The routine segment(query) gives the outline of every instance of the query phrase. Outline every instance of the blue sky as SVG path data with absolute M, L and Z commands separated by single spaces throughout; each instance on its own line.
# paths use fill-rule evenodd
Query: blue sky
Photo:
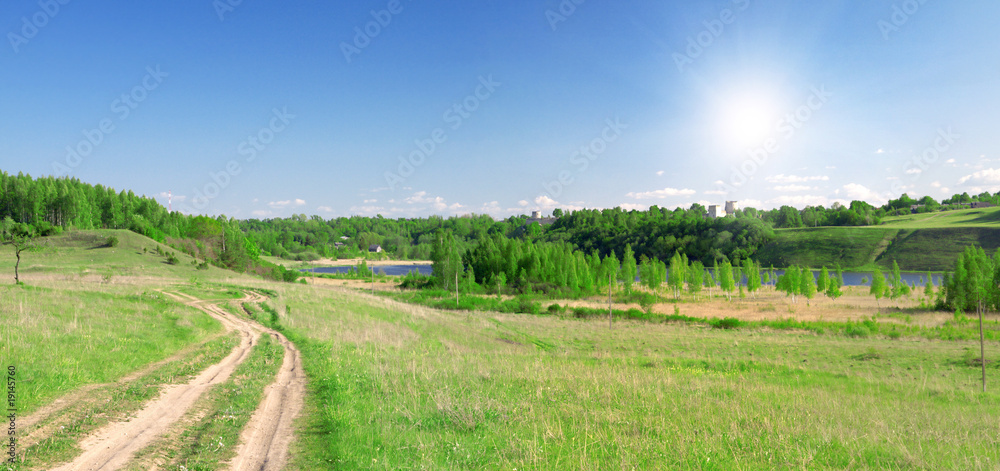
M 941 198 L 959 192 L 1000 191 L 1000 134 L 996 128 L 1000 95 L 1000 2 L 840 1 L 813 2 L 746 0 L 679 2 L 579 0 L 285 2 L 219 0 L 129 2 L 44 0 L 6 3 L 0 15 L 0 106 L 0 168 L 10 173 L 67 175 L 165 200 L 171 190 L 174 209 L 243 218 L 317 214 L 325 218 L 359 214 L 392 217 L 486 213 L 499 217 L 555 208 L 681 206 L 736 200 L 754 207 L 825 205 L 857 199 L 879 204 L 904 192 Z

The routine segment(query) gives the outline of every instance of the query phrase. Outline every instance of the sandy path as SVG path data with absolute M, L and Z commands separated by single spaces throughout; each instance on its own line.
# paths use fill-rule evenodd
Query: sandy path
M 226 358 L 205 370 L 188 383 L 166 387 L 158 398 L 148 404 L 128 421 L 108 424 L 81 442 L 82 454 L 56 470 L 109 470 L 124 468 L 136 453 L 162 435 L 183 416 L 208 389 L 227 380 L 233 372 L 249 355 L 261 333 L 273 334 L 285 348 L 285 358 L 275 382 L 265 390 L 265 397 L 241 437 L 242 444 L 234 461 L 236 469 L 280 469 L 287 460 L 289 445 L 293 437 L 292 422 L 301 409 L 306 385 L 298 350 L 281 334 L 230 314 L 218 306 L 216 302 L 204 301 L 182 293 L 164 293 L 176 300 L 200 309 L 219 321 L 227 330 L 240 332 L 241 342 Z M 261 302 L 266 298 L 256 293 L 250 293 L 242 300 L 246 302 Z
M 289 446 L 294 436 L 293 421 L 300 413 L 304 402 L 305 388 L 305 379 L 300 352 L 281 333 L 271 330 L 267 330 L 284 348 L 284 358 L 275 381 L 264 389 L 264 397 L 243 431 L 240 438 L 236 456 L 232 461 L 232 469 L 237 471 L 250 470 L 282 470 L 288 458 Z

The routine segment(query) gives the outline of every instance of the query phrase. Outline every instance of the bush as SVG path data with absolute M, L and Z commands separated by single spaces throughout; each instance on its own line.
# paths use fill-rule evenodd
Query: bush
M 730 317 L 726 317 L 712 322 L 712 327 L 718 329 L 734 329 L 739 328 L 743 323 L 738 319 Z
M 849 337 L 860 338 L 866 338 L 871 335 L 871 331 L 865 325 L 850 323 L 845 327 L 845 335 Z
M 115 247 L 119 245 L 119 239 L 114 235 L 112 235 L 107 238 L 106 243 L 106 247 Z
M 179 264 L 180 262 L 179 258 L 173 253 L 169 253 L 167 256 L 166 261 L 168 264 L 175 265 Z

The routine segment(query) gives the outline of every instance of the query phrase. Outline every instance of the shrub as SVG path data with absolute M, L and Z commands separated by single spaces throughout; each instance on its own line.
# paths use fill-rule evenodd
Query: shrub
M 112 235 L 107 238 L 106 242 L 106 246 L 109 247 L 114 247 L 118 246 L 119 242 L 119 239 L 114 235 Z
M 179 258 L 173 253 L 169 253 L 167 256 L 166 261 L 168 264 L 175 265 L 179 264 L 180 262 Z
M 865 325 L 859 324 L 849 323 L 845 328 L 845 333 L 848 337 L 861 338 L 865 338 L 871 335 L 871 331 Z
M 716 320 L 711 324 L 713 328 L 720 329 L 734 329 L 739 328 L 743 323 L 738 319 L 730 317 L 725 318 Z

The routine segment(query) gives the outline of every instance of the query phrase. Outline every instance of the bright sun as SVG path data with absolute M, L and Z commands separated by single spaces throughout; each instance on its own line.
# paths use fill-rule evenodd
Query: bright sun
M 742 96 L 730 98 L 720 103 L 721 112 L 718 114 L 721 138 L 728 147 L 743 149 L 762 145 L 763 142 L 774 134 L 777 114 L 774 106 L 769 99 L 762 95 L 749 94 Z

